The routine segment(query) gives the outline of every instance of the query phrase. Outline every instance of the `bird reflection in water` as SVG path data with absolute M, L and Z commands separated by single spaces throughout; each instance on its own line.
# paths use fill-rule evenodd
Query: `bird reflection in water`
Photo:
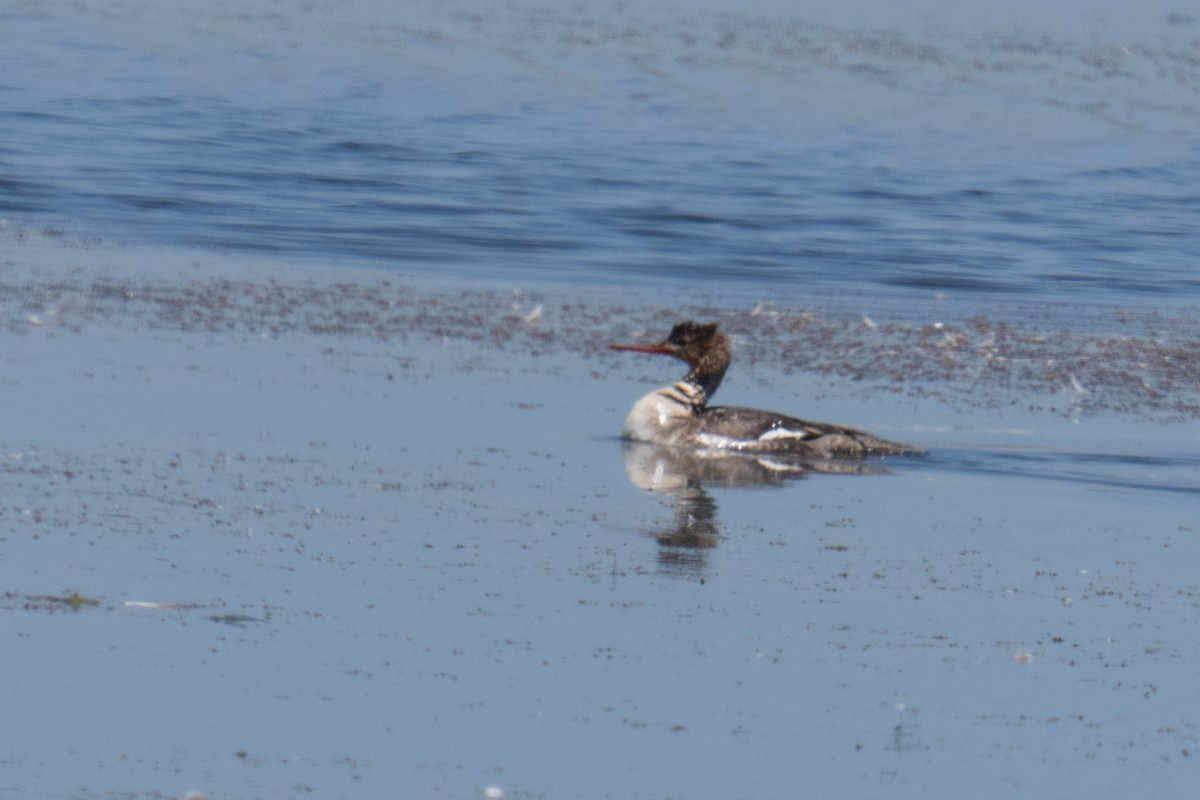
M 757 453 L 685 449 L 642 442 L 624 441 L 622 447 L 626 470 L 631 483 L 642 489 L 672 498 L 675 514 L 673 524 L 652 533 L 660 545 L 658 563 L 662 572 L 682 577 L 705 577 L 708 551 L 718 546 L 722 535 L 715 501 L 708 488 L 765 488 L 782 486 L 812 473 L 883 474 L 886 469 L 856 460 L 807 460 Z

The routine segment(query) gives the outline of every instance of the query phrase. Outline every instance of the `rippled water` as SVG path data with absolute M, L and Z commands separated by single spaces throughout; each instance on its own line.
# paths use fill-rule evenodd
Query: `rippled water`
M 64 8 L 31 3 L 10 8 L 3 19 L 0 214 L 116 239 L 275 254 L 306 261 L 371 263 L 403 275 L 462 275 L 521 285 L 542 281 L 638 283 L 658 292 L 685 285 L 757 300 L 780 292 L 800 295 L 1071 297 L 1117 303 L 1175 304 L 1197 289 L 1200 68 L 1197 19 L 1171 6 L 1139 9 L 1134 27 L 1120 8 L 1084 7 L 1073 21 L 933 18 L 919 8 L 879 19 L 815 8 L 811 17 L 779 8 L 735 15 L 711 9 L 586 7 L 551 12 L 518 6 L 480 10 L 458 5 L 317 4 L 282 13 L 267 4 L 224 11 L 185 3 L 167 10 L 124 4 Z
M 10 420 L 0 443 L 0 628 L 10 646 L 0 669 L 0 791 L 15 798 L 348 797 L 971 797 L 1186 796 L 1200 745 L 1197 663 L 1197 260 L 1200 256 L 1200 15 L 1173 1 L 938 5 L 769 0 L 738 14 L 717 2 L 481 6 L 457 2 L 43 3 L 0 4 L 0 401 Z M 678 363 L 634 361 L 602 344 L 663 334 L 682 312 L 719 320 L 735 338 L 737 357 L 718 399 L 857 425 L 928 449 L 923 457 L 832 468 L 624 448 L 615 436 L 634 397 L 679 376 Z

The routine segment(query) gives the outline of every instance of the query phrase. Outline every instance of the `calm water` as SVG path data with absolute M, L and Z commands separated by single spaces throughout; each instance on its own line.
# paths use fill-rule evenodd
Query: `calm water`
M 476 798 L 492 785 L 509 797 L 790 798 L 800 793 L 858 798 L 1134 796 L 1148 788 L 1181 797 L 1194 786 L 1200 722 L 1196 677 L 1197 457 L 1179 433 L 1120 419 L 1083 427 L 1060 418 L 879 401 L 840 411 L 891 435 L 917 436 L 933 453 L 879 475 L 821 474 L 733 487 L 709 466 L 682 490 L 643 491 L 649 473 L 668 486 L 682 468 L 626 455 L 614 435 L 645 370 L 614 359 L 501 354 L 455 338 L 440 345 L 298 332 L 277 336 L 129 326 L 89 320 L 78 334 L 53 324 L 4 340 L 0 402 L 19 423 L 0 450 L 0 571 L 1 701 L 8 723 L 0 736 L 0 791 L 19 800 L 179 800 L 192 790 L 214 797 Z M 766 383 L 761 396 L 812 395 L 822 380 L 812 376 Z M 101 604 L 72 613 L 51 598 L 76 590 Z M 590 413 L 544 400 L 584 392 Z M 913 419 L 947 425 L 942 431 L 916 430 Z M 748 395 L 744 380 L 728 388 L 730 398 Z
M 641 285 L 659 293 L 697 286 L 730 298 L 959 296 L 1076 299 L 1121 304 L 1188 305 L 1198 287 L 1196 259 L 1200 249 L 1200 76 L 1197 17 L 1168 2 L 1133 8 L 1086 2 L 1067 19 L 1038 11 L 942 13 L 916 5 L 881 12 L 817 6 L 807 18 L 784 5 L 733 15 L 708 7 L 579 5 L 568 11 L 444 4 L 337 3 L 281 11 L 267 3 L 239 4 L 236 10 L 184 2 L 157 6 L 7 4 L 0 19 L 0 215 L 112 240 L 282 255 L 296 262 L 372 264 L 405 276 L 458 275 L 524 287 L 552 281 Z
M 661 798 L 1185 796 L 1194 789 L 1200 725 L 1196 504 L 1200 483 L 1191 344 L 1200 259 L 1200 15 L 1177 3 L 974 4 L 767 2 L 735 15 L 716 2 L 486 6 L 454 2 L 116 3 L 0 2 L 0 402 L 10 421 L 0 443 L 1 795 L 26 800 L 209 798 Z M 739 330 L 740 352 L 719 399 L 857 424 L 931 450 L 882 474 L 785 474 L 764 463 L 677 463 L 622 448 L 615 435 L 634 397 L 679 375 L 675 363 L 648 363 L 587 346 L 585 331 L 653 333 L 667 309 L 701 296 Z M 822 342 L 748 311 L 764 300 L 790 312 L 824 304 L 856 313 L 824 320 L 835 355 L 806 369 L 755 352 L 755 344 Z M 938 306 L 989 309 L 993 322 L 951 331 L 919 320 L 897 335 L 885 320 Z M 892 379 L 893 342 L 909 360 L 930 353 L 930 371 Z M 1143 391 L 1180 410 L 1169 425 L 1137 412 Z M 858 382 L 839 378 L 838 362 L 880 369 Z M 1007 353 L 1012 384 L 982 378 Z M 100 602 L 73 612 L 61 598 L 75 591 Z M 972 402 L 973 376 L 1001 402 Z M 445 281 L 505 292 L 449 293 Z M 1168 312 L 1127 317 L 1101 305 Z M 1165 363 L 1139 364 L 1139 342 Z

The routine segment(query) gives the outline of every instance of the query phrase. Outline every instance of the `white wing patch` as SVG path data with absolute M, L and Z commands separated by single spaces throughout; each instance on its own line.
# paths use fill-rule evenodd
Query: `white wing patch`
M 699 445 L 709 448 L 726 449 L 734 449 L 743 448 L 749 443 L 745 440 L 739 439 L 712 433 L 701 432 L 696 434 L 696 440 Z
M 812 438 L 812 432 L 806 429 L 798 430 L 794 430 L 782 427 L 776 427 L 760 435 L 757 439 L 761 442 L 771 441 L 783 439 L 791 439 L 802 440 Z
M 807 429 L 795 430 L 788 428 L 778 427 L 770 430 L 753 439 L 741 439 L 714 433 L 701 432 L 696 434 L 696 442 L 703 447 L 718 449 L 752 449 L 758 445 L 786 440 L 795 441 L 801 441 L 810 439 L 814 437 L 814 432 Z

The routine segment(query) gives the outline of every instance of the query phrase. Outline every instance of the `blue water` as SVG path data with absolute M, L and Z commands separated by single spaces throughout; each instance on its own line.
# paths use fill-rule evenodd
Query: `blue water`
M 164 8 L 16 5 L 0 19 L 0 214 L 12 221 L 116 241 L 279 256 L 297 263 L 373 265 L 406 277 L 457 275 L 525 286 L 556 282 L 639 286 L 663 294 L 688 286 L 747 301 L 782 296 L 905 298 L 942 294 L 979 300 L 1048 298 L 1165 307 L 1194 302 L 1200 253 L 1200 74 L 1197 19 L 1169 4 L 1136 10 L 1085 4 L 1074 18 L 985 14 L 949 18 L 918 6 L 865 17 L 852 7 L 730 15 L 697 4 L 692 8 L 580 6 L 569 11 L 366 2 L 278 11 L 269 4 L 240 4 L 237 12 L 183 2 Z
M 0 638 L 9 645 L 0 668 L 0 794 L 12 798 L 419 797 L 675 798 L 1187 796 L 1200 750 L 1195 511 L 1200 466 L 1189 369 L 1200 252 L 1200 15 L 1174 0 L 977 3 L 764 0 L 741 14 L 714 0 L 544 5 L 363 1 L 0 3 L 0 336 L 0 403 L 10 420 L 0 443 Z M 653 468 L 675 490 L 649 492 L 616 437 L 633 399 L 680 376 L 676 362 L 646 362 L 579 343 L 586 325 L 666 333 L 663 313 L 700 293 L 740 325 L 739 354 L 718 399 L 853 424 L 930 450 L 881 474 L 787 474 L 759 463 L 760 484 Z M 839 305 L 885 322 L 905 309 L 945 307 L 997 310 L 956 341 L 926 317 L 905 329 L 928 339 L 929 375 L 842 381 L 837 360 L 889 363 L 891 340 L 858 315 L 828 327 L 840 353 L 829 372 L 754 356 L 751 308 Z M 794 313 L 763 325 L 786 347 L 821 346 Z M 991 357 L 1011 359 L 1015 402 L 976 403 L 967 395 L 1009 390 L 990 376 Z M 1058 329 L 1102 327 L 1094 348 L 1054 350 Z M 1137 413 L 1145 391 L 1180 403 L 1170 425 Z M 1102 411 L 1061 414 L 1087 392 L 1121 395 Z M 1097 306 L 1165 310 L 1125 337 L 1124 315 Z M 75 614 L 47 595 L 75 591 L 100 602 Z M 1130 373 L 1106 389 L 1090 382 L 1111 366 Z M 1125 350 L 1167 341 L 1144 366 Z M 447 276 L 457 285 L 522 291 L 441 293 Z M 1020 335 L 1048 345 L 1005 350 Z
M 0 401 L 14 421 L 0 451 L 0 635 L 8 644 L 0 670 L 0 795 L 18 800 L 219 797 L 474 798 L 494 784 L 509 798 L 791 798 L 801 794 L 853 798 L 1187 796 L 1200 743 L 1196 616 L 1196 457 L 1178 432 L 1169 457 L 1130 458 L 1147 427 L 1127 418 L 1087 427 L 1057 417 L 921 407 L 912 418 L 958 422 L 964 431 L 918 434 L 931 455 L 875 475 L 820 474 L 751 489 L 716 480 L 679 496 L 639 489 L 615 432 L 645 369 L 611 369 L 602 382 L 583 377 L 576 355 L 480 356 L 477 343 L 455 337 L 438 348 L 365 336 L 188 331 L 87 321 L 81 335 L 54 327 L 4 339 Z M 760 386 L 762 396 L 811 395 L 821 379 L 811 376 Z M 41 596 L 78 590 L 101 606 L 72 613 Z M 903 418 L 903 404 L 876 400 L 848 419 Z M 587 410 L 544 400 L 586 389 Z M 739 400 L 755 390 L 743 381 L 728 389 Z

